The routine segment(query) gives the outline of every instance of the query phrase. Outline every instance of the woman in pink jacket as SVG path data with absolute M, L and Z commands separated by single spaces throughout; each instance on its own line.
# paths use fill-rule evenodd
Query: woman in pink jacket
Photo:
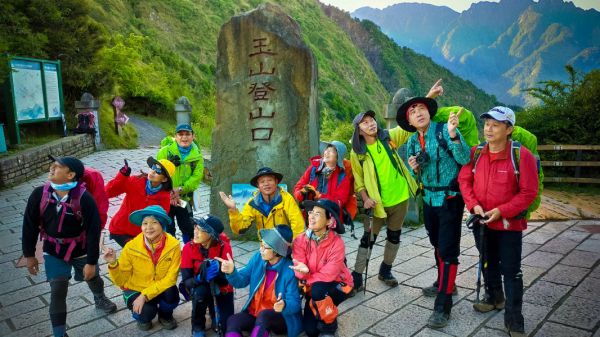
M 344 241 L 335 231 L 337 226 L 343 226 L 340 220 L 340 209 L 335 202 L 325 199 L 320 199 L 316 201 L 307 201 L 303 203 L 308 213 L 308 229 L 294 240 L 292 253 L 294 265 L 290 267 L 295 271 L 295 275 L 303 286 L 306 299 L 306 304 L 304 310 L 303 325 L 308 336 L 334 336 L 337 326 L 337 306 L 346 299 L 353 286 L 351 274 L 345 263 L 345 250 Z

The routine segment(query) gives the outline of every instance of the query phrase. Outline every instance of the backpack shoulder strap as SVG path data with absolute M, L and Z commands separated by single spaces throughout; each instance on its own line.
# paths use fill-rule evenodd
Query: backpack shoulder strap
M 312 166 L 309 179 L 309 184 L 315 179 L 316 175 L 316 167 L 314 166 Z
M 477 147 L 473 155 L 473 165 L 472 172 L 475 173 L 477 165 L 481 155 L 481 153 L 487 142 L 481 142 Z
M 448 145 L 446 141 L 443 137 L 443 127 L 446 123 L 436 123 L 435 134 L 439 147 L 441 147 L 444 151 L 449 152 Z
M 519 182 L 520 170 L 519 172 L 520 156 L 521 145 L 520 143 L 516 141 L 512 141 L 511 148 L 511 159 L 514 170 L 514 173 L 517 180 L 517 184 Z
M 40 219 L 42 219 L 44 213 L 50 201 L 50 192 L 49 190 L 51 185 L 50 182 L 46 182 L 43 187 L 42 198 L 41 198 L 39 211 Z
M 76 188 L 74 188 L 70 195 L 71 197 L 70 207 L 77 219 L 82 219 L 81 206 L 80 202 L 83 195 L 86 190 L 85 183 L 79 183 Z

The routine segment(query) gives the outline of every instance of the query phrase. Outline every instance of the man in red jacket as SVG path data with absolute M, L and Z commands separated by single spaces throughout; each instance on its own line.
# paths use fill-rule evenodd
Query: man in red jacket
M 484 133 L 486 143 L 481 147 L 476 146 L 471 149 L 471 162 L 462 168 L 459 175 L 459 184 L 467 209 L 472 213 L 484 218 L 483 224 L 486 228 L 483 242 L 475 235 L 478 248 L 483 243 L 484 249 L 480 253 L 486 257 L 487 267 L 484 273 L 486 295 L 483 302 L 474 304 L 475 310 L 482 312 L 505 308 L 505 325 L 511 336 L 524 336 L 524 319 L 522 313 L 523 281 L 521 268 L 522 232 L 527 226 L 525 215 L 528 207 L 535 199 L 538 189 L 538 178 L 536 162 L 531 152 L 524 147 L 516 144 L 510 139 L 515 123 L 515 114 L 511 109 L 504 107 L 495 107 L 480 116 L 485 120 Z M 502 287 L 501 274 L 504 278 L 505 302 Z M 519 151 L 516 157 L 514 151 Z M 477 151 L 481 152 L 474 156 Z

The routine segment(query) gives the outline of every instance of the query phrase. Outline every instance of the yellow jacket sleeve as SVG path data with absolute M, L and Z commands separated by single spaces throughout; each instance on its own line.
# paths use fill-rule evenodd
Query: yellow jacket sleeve
M 350 157 L 353 177 L 354 177 L 354 187 L 355 193 L 359 193 L 365 189 L 364 176 L 363 168 L 361 164 L 357 154 L 352 150 Z
M 290 224 L 289 224 L 292 230 L 294 238 L 300 234 L 305 231 L 305 225 L 304 218 L 300 209 L 294 198 L 289 194 L 286 197 L 286 201 L 287 205 L 286 210 Z
M 234 210 L 228 210 L 231 230 L 235 234 L 240 234 L 240 232 L 246 229 L 251 226 L 255 218 L 254 213 L 251 206 L 249 205 L 250 199 L 244 206 L 242 212 L 236 209 Z
M 117 265 L 113 268 L 109 265 L 108 269 L 109 275 L 113 283 L 114 284 L 119 287 L 123 287 L 132 276 L 132 267 L 131 258 L 129 253 L 129 249 L 126 248 L 122 250 L 121 255 L 117 261 Z

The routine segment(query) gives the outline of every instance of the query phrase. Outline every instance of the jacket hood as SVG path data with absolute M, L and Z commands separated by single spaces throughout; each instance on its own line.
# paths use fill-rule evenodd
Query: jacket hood
M 357 127 L 353 135 L 352 142 L 352 148 L 354 152 L 361 155 L 366 153 L 366 143 L 364 137 L 360 136 L 359 131 Z M 377 138 L 381 141 L 385 141 L 390 139 L 389 131 L 387 129 L 383 129 L 378 127 Z

